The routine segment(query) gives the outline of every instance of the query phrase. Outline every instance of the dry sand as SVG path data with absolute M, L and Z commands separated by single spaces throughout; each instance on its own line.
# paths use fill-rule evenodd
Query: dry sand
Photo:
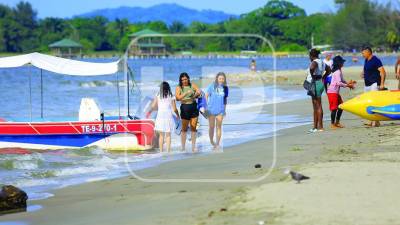
M 277 85 L 286 86 L 302 86 L 307 74 L 306 69 L 302 70 L 286 70 L 276 71 L 276 79 L 274 79 L 275 72 L 271 71 L 264 71 L 254 72 L 235 74 L 227 74 L 228 80 L 230 85 L 237 86 L 245 86 L 258 85 L 262 84 L 267 85 L 273 84 L 275 80 Z M 346 80 L 354 80 L 358 82 L 358 86 L 362 87 L 364 85 L 364 81 L 360 76 L 363 67 L 359 66 L 346 67 L 346 65 L 343 69 L 343 73 Z M 389 89 L 397 89 L 399 81 L 395 79 L 395 76 L 393 66 L 385 66 L 386 72 L 387 72 L 386 85 Z M 215 78 L 204 78 L 199 81 L 196 81 L 197 84 L 203 87 L 207 86 Z M 361 93 L 363 89 L 359 89 L 361 91 L 357 93 Z
M 400 206 L 400 198 L 399 194 L 400 180 L 396 178 L 400 169 L 399 160 L 394 161 L 390 158 L 386 161 L 378 154 L 379 160 L 363 162 L 356 161 L 348 162 L 338 162 L 320 163 L 313 165 L 303 165 L 301 172 L 311 177 L 311 180 L 298 184 L 290 180 L 271 184 L 265 184 L 248 192 L 246 196 L 247 202 L 236 205 L 237 210 L 246 210 L 258 212 L 272 212 L 278 215 L 277 217 L 267 218 L 268 224 L 344 224 L 398 224 L 400 217 L 398 210 Z M 395 153 L 399 159 L 400 153 Z

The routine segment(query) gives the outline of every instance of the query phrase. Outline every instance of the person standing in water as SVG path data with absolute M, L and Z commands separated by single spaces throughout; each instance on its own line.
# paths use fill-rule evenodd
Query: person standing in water
M 313 133 L 319 131 L 324 131 L 323 126 L 323 113 L 321 96 L 324 91 L 324 85 L 322 81 L 322 77 L 328 74 L 330 74 L 330 70 L 329 66 L 325 65 L 319 57 L 320 51 L 316 49 L 311 49 L 309 53 L 309 58 L 311 63 L 307 72 L 308 72 L 312 79 L 312 85 L 315 85 L 314 93 L 310 93 L 312 98 L 313 112 L 313 128 L 309 130 L 309 133 Z
M 176 99 L 181 102 L 180 110 L 182 123 L 181 140 L 182 147 L 182 151 L 185 151 L 186 139 L 187 131 L 189 124 L 191 129 L 192 152 L 197 152 L 196 145 L 197 125 L 199 113 L 197 106 L 196 98 L 198 98 L 201 94 L 201 92 L 197 85 L 190 82 L 190 78 L 188 74 L 184 72 L 180 74 L 179 80 L 179 84 L 176 88 Z
M 343 110 L 338 107 L 339 105 L 343 103 L 342 97 L 339 93 L 341 87 L 348 87 L 352 89 L 354 88 L 354 82 L 351 80 L 348 82 L 345 81 L 343 77 L 342 68 L 344 65 L 345 60 L 341 56 L 337 56 L 333 58 L 332 71 L 332 76 L 330 84 L 327 90 L 327 94 L 329 102 L 329 106 L 331 113 L 331 129 L 344 128 L 344 126 L 340 122 L 340 120 Z
M 256 72 L 256 63 L 255 59 L 252 59 L 251 61 L 250 68 L 251 72 Z
M 171 146 L 171 133 L 175 127 L 175 123 L 173 117 L 174 111 L 176 115 L 179 119 L 179 114 L 177 109 L 175 100 L 172 94 L 171 89 L 169 83 L 164 81 L 160 86 L 160 90 L 153 102 L 150 110 L 147 112 L 146 117 L 149 118 L 153 110 L 158 109 L 157 116 L 155 122 L 155 129 L 159 134 L 159 146 L 160 152 L 163 152 L 164 140 L 166 144 L 167 152 L 170 152 Z
M 364 67 L 361 76 L 364 80 L 365 81 L 365 85 L 364 92 L 383 90 L 385 89 L 384 85 L 386 76 L 386 72 L 381 61 L 378 57 L 374 56 L 370 47 L 366 47 L 362 49 L 362 54 L 365 59 L 364 63 Z M 371 121 L 365 125 L 369 126 L 380 126 L 380 122 L 378 121 Z
M 219 72 L 216 76 L 214 82 L 210 84 L 207 88 L 206 94 L 207 106 L 209 125 L 209 136 L 210 142 L 213 146 L 214 150 L 218 150 L 220 146 L 220 143 L 222 135 L 222 127 L 223 119 L 226 113 L 226 107 L 228 94 L 229 90 L 227 84 L 226 76 L 223 72 Z M 215 127 L 216 129 L 216 140 L 214 143 L 214 139 Z

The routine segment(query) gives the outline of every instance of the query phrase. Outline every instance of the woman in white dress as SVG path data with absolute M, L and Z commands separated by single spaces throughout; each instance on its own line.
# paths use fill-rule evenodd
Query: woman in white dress
M 160 90 L 153 102 L 150 110 L 147 114 L 148 118 L 153 110 L 158 109 L 157 116 L 155 122 L 155 129 L 159 134 L 159 146 L 160 152 L 163 152 L 164 141 L 165 141 L 167 152 L 170 152 L 171 142 L 171 133 L 175 128 L 175 124 L 173 116 L 174 111 L 178 119 L 179 117 L 179 113 L 176 107 L 176 103 L 171 91 L 170 85 L 165 81 L 160 84 Z

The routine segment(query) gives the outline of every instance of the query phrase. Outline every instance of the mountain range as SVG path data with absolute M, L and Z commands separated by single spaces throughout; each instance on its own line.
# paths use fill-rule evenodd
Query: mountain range
M 216 23 L 227 20 L 230 18 L 237 18 L 237 15 L 230 14 L 220 11 L 210 10 L 212 9 L 204 10 L 196 10 L 181 6 L 177 4 L 169 3 L 164 3 L 145 8 L 141 7 L 128 7 L 124 6 L 117 8 L 111 8 L 101 9 L 82 14 L 76 15 L 73 17 L 80 17 L 89 18 L 97 16 L 102 16 L 106 18 L 111 21 L 115 20 L 117 18 L 122 19 L 126 18 L 129 22 L 134 23 L 141 22 L 158 21 L 162 21 L 169 25 L 176 21 L 182 22 L 183 24 L 187 25 L 194 21 L 206 23 Z

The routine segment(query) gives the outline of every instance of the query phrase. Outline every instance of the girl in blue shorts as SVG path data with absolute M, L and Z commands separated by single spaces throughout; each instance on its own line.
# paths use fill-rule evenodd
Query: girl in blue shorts
M 226 79 L 226 75 L 222 72 L 217 74 L 214 82 L 208 86 L 206 93 L 207 107 L 208 116 L 209 124 L 209 134 L 210 142 L 213 146 L 214 150 L 218 150 L 220 144 L 222 133 L 222 127 L 223 119 L 225 115 L 228 93 L 228 88 Z M 216 140 L 214 143 L 214 135 L 216 129 Z

